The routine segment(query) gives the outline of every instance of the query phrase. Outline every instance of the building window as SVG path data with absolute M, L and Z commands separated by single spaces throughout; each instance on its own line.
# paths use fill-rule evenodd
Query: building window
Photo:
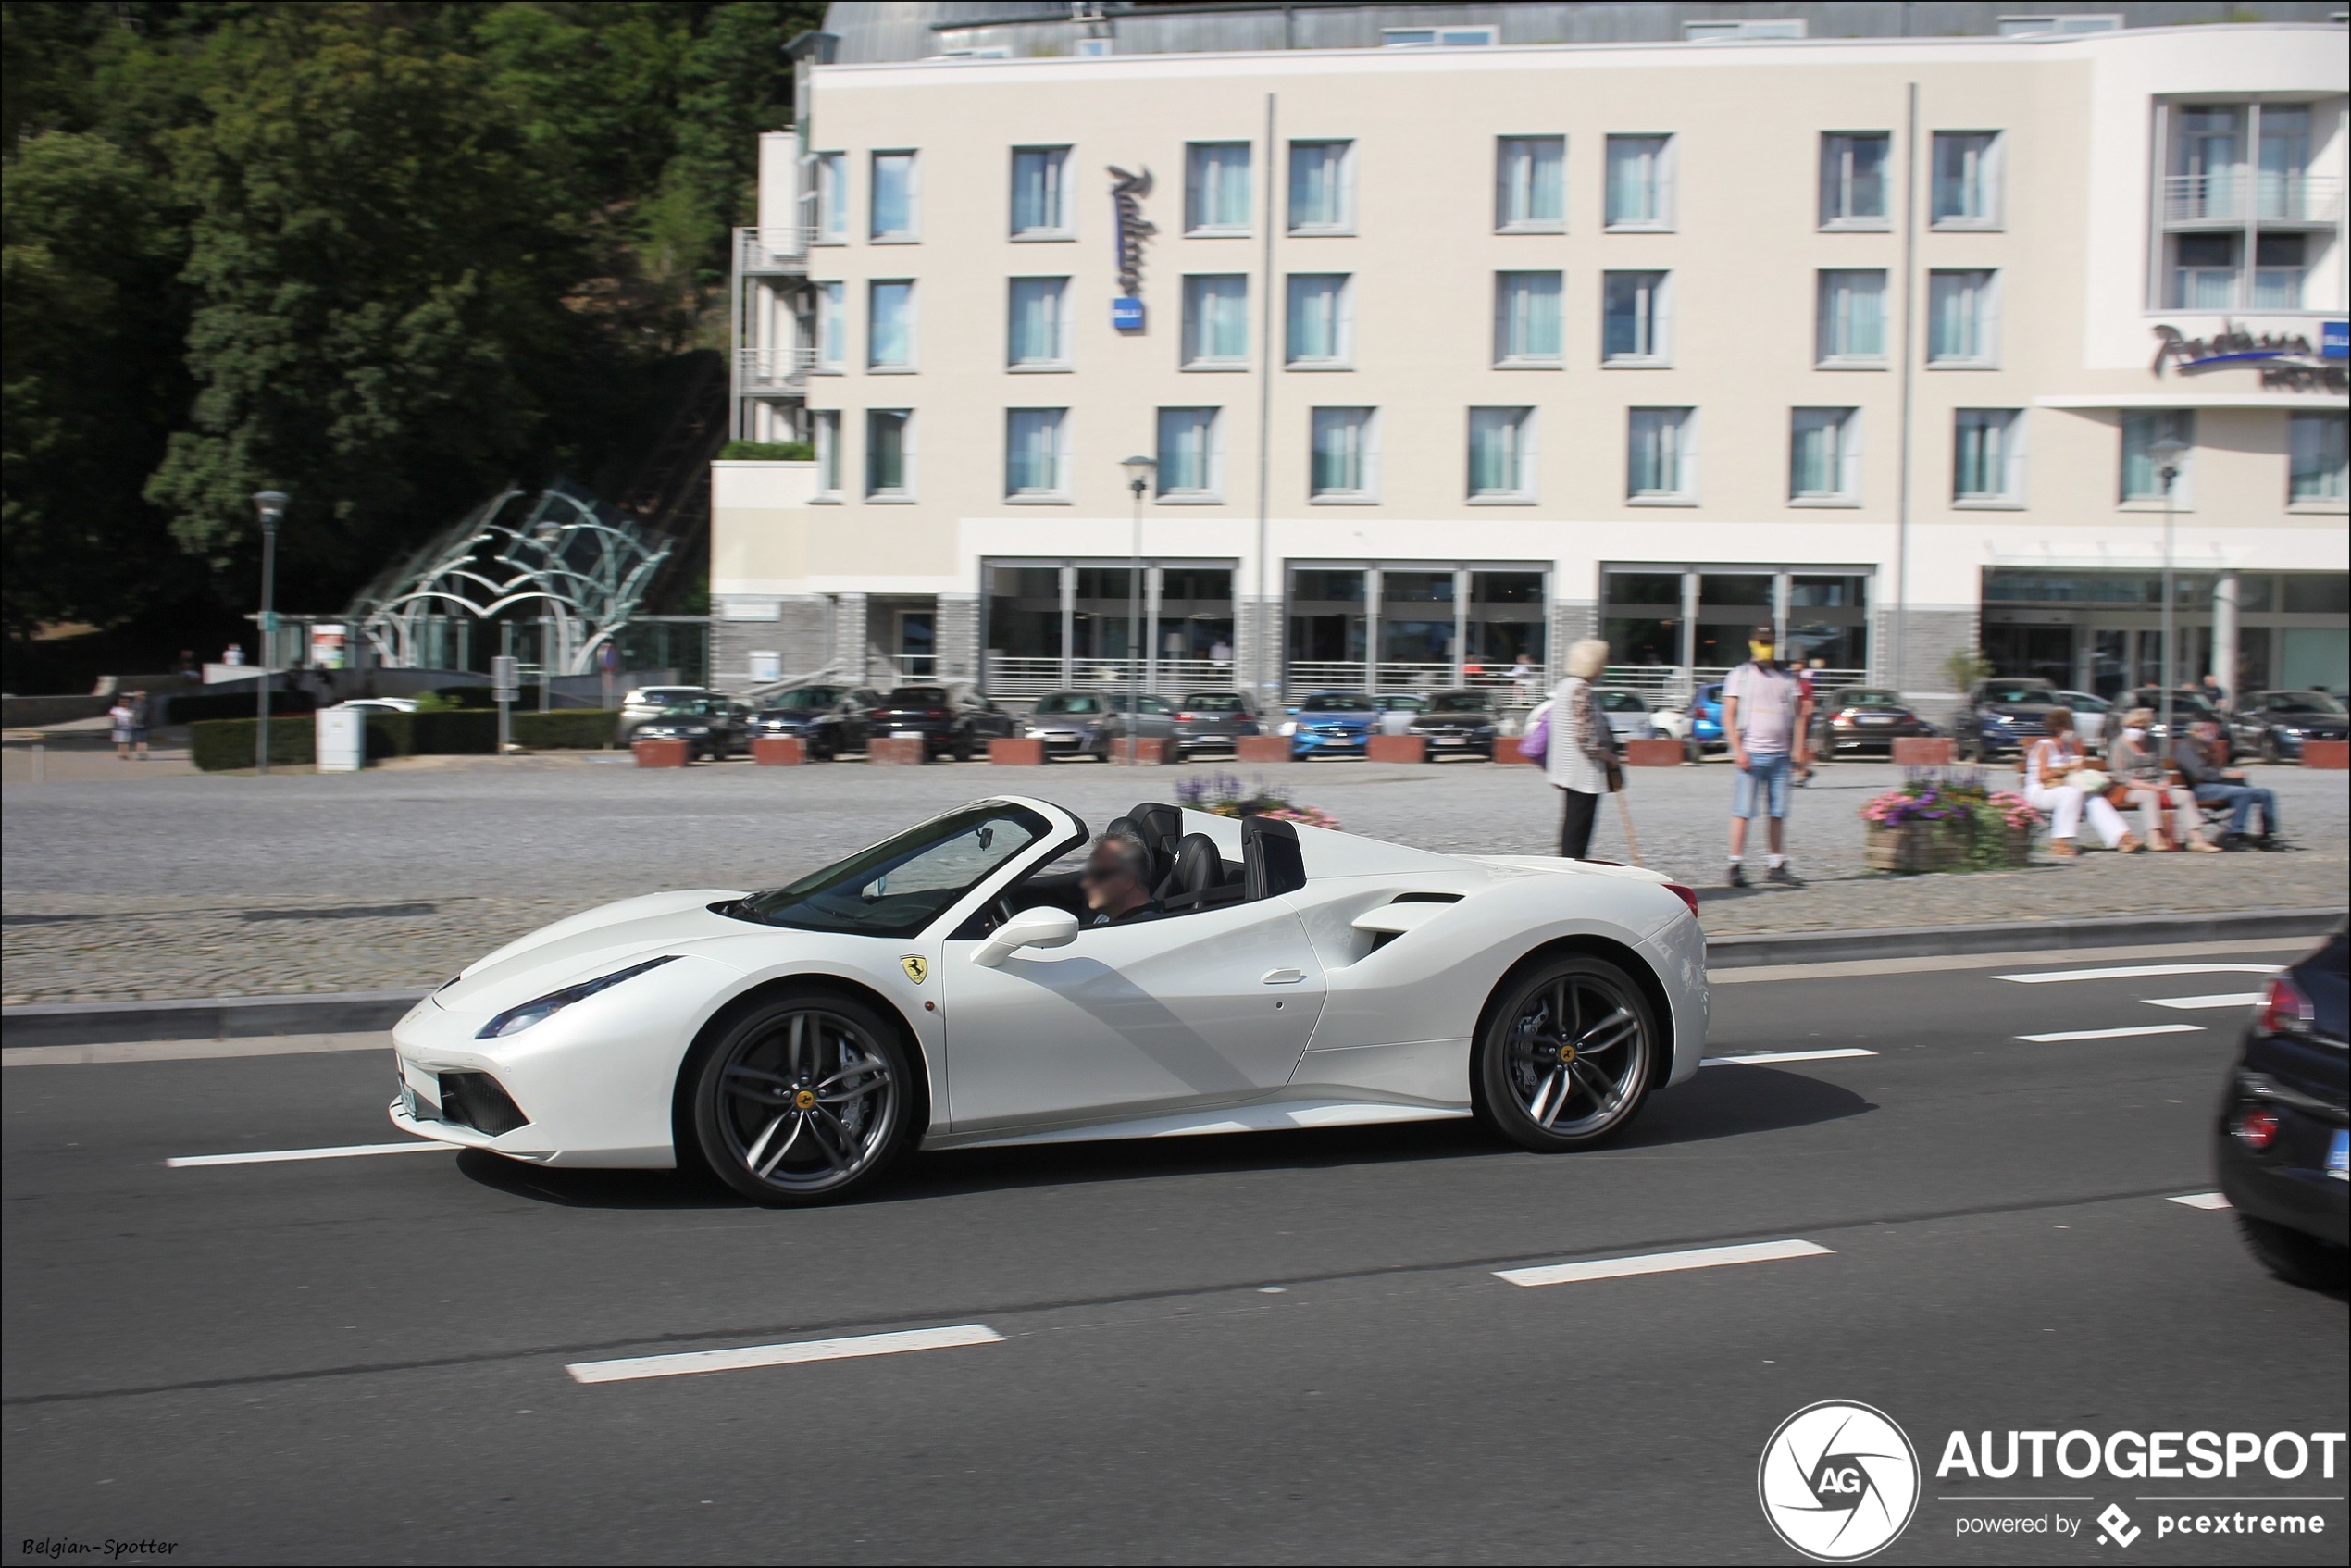
M 1535 411 L 1528 407 L 1480 407 L 1470 410 L 1468 492 L 1472 501 L 1530 502 L 1535 498 Z
M 843 243 L 848 238 L 848 186 L 847 156 L 840 152 L 827 152 L 815 155 L 815 208 L 813 238 L 819 243 Z
M 1858 504 L 1860 494 L 1860 411 L 1855 408 L 1815 408 L 1793 409 L 1791 429 L 1790 500 L 1800 504 Z
M 1008 365 L 1017 369 L 1065 369 L 1068 366 L 1067 282 L 1065 278 L 1017 278 L 1010 280 Z
M 1888 212 L 1886 177 L 1891 137 L 1885 132 L 1823 133 L 1821 142 L 1820 197 L 1820 227 L 1881 229 L 1886 227 Z
M 869 410 L 866 418 L 866 495 L 868 499 L 894 500 L 911 499 L 914 492 L 914 415 L 911 410 Z
M 2351 421 L 2342 413 L 2295 413 L 2289 419 L 2290 503 L 2343 504 L 2346 498 L 2346 431 L 2351 431 Z
M 2001 137 L 1998 132 L 1939 131 L 1934 134 L 1930 223 L 1934 229 L 1996 229 L 2001 222 Z
M 914 283 L 909 280 L 876 280 L 869 284 L 868 367 L 875 369 L 912 369 L 914 353 Z
M 1312 409 L 1310 462 L 1310 495 L 1316 501 L 1365 501 L 1376 496 L 1376 421 L 1375 409 L 1355 407 L 1325 407 Z
M 1670 363 L 1670 275 L 1662 271 L 1612 271 L 1605 274 L 1603 291 L 1603 364 L 1622 366 L 1662 366 Z
M 839 500 L 841 486 L 840 415 L 837 409 L 812 412 L 810 418 L 816 469 L 815 482 L 817 498 Z
M 1295 141 L 1290 143 L 1288 208 L 1288 227 L 1291 233 L 1350 233 L 1354 229 L 1353 168 L 1352 141 Z
M 2335 235 L 2340 182 L 2327 177 L 2311 178 L 2311 113 L 2307 105 L 2256 103 L 2171 106 L 2167 109 L 2168 158 L 2158 207 L 2168 254 L 2157 303 L 2169 308 L 2218 312 L 2240 309 L 2295 312 L 2307 307 L 2305 286 L 2316 246 Z
M 1564 229 L 1565 193 L 1565 140 L 1563 136 L 1500 137 L 1497 144 L 1496 228 L 1502 231 L 1558 232 Z
M 1491 26 L 1435 28 L 1393 27 L 1382 29 L 1382 46 L 1391 48 L 1416 47 L 1491 47 L 1497 43 L 1497 29 Z
M 1011 230 L 1013 238 L 1070 238 L 1073 229 L 1067 172 L 1068 146 L 1015 149 L 1013 154 Z
M 2173 308 L 2222 311 L 2235 306 L 2242 235 L 2235 233 L 2184 233 L 2172 237 L 2172 283 L 2168 303 Z
M 917 235 L 918 184 L 914 152 L 876 152 L 872 157 L 870 238 L 877 241 L 913 241 Z
M 1182 366 L 1186 368 L 1243 367 L 1248 364 L 1247 279 L 1246 275 L 1196 275 L 1184 278 L 1181 342 Z
M 1816 341 L 1818 363 L 1823 366 L 1883 366 L 1885 360 L 1885 270 L 1823 270 L 1819 274 Z
M 1627 498 L 1636 501 L 1686 503 L 1695 500 L 1697 490 L 1697 411 L 1685 407 L 1636 408 L 1628 410 Z
M 845 361 L 847 327 L 844 283 L 838 281 L 827 281 L 815 284 L 815 355 L 816 370 L 837 372 L 841 369 Z
M 2175 441 L 2191 449 L 2195 445 L 2194 411 L 2124 412 L 2121 423 L 2121 498 L 2126 502 L 2162 501 L 2166 491 L 2161 470 L 2167 461 L 2176 470 L 2171 493 L 2182 504 L 2187 501 L 2193 450 L 2183 451 L 2162 456 L 2150 450 L 2160 441 Z
M 1673 226 L 1673 199 L 1672 137 L 1661 135 L 1610 135 L 1606 143 L 1605 225 L 1610 230 L 1666 230 Z
M 1009 500 L 1066 499 L 1069 493 L 1069 454 L 1066 442 L 1067 411 L 1062 408 L 1015 409 L 1007 412 L 1005 494 Z
M 1496 274 L 1494 349 L 1495 364 L 1505 367 L 1557 367 L 1562 362 L 1561 274 L 1556 271 L 1504 272 Z
M 1988 270 L 1938 270 L 1930 273 L 1927 359 L 1929 365 L 1949 367 L 1989 367 L 1997 363 L 1997 273 Z
M 1294 367 L 1346 367 L 1351 361 L 1351 277 L 1345 274 L 1291 274 L 1287 280 L 1287 297 L 1286 364 Z
M 1161 499 L 1212 501 L 1222 499 L 1222 441 L 1221 410 L 1213 407 L 1160 408 L 1155 473 L 1157 494 Z
M 1250 144 L 1244 142 L 1189 143 L 1187 152 L 1186 232 L 1196 235 L 1247 235 L 1250 226 Z
M 1955 415 L 1953 499 L 1959 504 L 2019 504 L 2023 501 L 2023 415 L 2020 409 L 1959 409 Z
M 2306 234 L 2261 232 L 2257 236 L 2251 305 L 2255 310 L 2296 311 L 2305 308 L 2304 291 L 2308 238 Z

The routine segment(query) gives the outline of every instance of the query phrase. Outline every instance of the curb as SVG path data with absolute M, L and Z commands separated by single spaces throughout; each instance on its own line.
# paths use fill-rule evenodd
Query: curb
M 1775 933 L 1710 940 L 1707 949 L 1709 969 L 1732 969 L 1786 964 L 2022 951 L 2063 952 L 2073 949 L 2173 942 L 2301 938 L 2320 935 L 2346 917 L 2345 908 L 2130 916 L 2083 920 L 1915 927 L 1868 930 Z M 428 992 L 371 991 L 270 997 L 21 1005 L 0 1008 L 0 1044 L 6 1048 L 386 1031 Z

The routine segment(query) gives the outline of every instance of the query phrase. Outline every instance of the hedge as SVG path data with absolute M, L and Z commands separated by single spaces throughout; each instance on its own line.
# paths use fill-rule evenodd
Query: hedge
M 165 724 L 189 724 L 202 721 L 255 716 L 257 706 L 255 692 L 238 693 L 191 693 L 168 696 L 163 702 L 163 716 L 155 722 Z M 305 691 L 274 691 L 269 708 L 273 716 L 280 714 L 307 714 L 317 707 L 316 696 Z
M 618 712 L 611 710 L 565 709 L 542 713 L 515 713 L 511 719 L 511 737 L 517 744 L 531 750 L 567 749 L 599 749 L 611 746 L 617 732 Z
M 719 453 L 720 461 L 814 461 L 815 448 L 812 442 L 766 442 L 736 440 L 726 442 Z
M 257 718 L 200 720 L 191 726 L 191 757 L 196 767 L 206 770 L 253 768 L 255 759 Z M 271 723 L 269 756 L 272 766 L 310 766 L 315 765 L 315 722 L 305 714 Z
M 366 716 L 366 754 L 370 761 L 419 754 L 492 754 L 496 746 L 495 711 L 461 710 L 432 713 L 370 713 Z M 616 711 L 572 709 L 546 713 L 517 713 L 511 716 L 512 739 L 527 749 L 595 749 L 611 745 L 617 726 Z M 191 726 L 191 758 L 201 770 L 250 768 L 255 755 L 256 719 L 210 719 Z M 272 722 L 270 753 L 272 765 L 315 765 L 315 720 L 307 714 Z

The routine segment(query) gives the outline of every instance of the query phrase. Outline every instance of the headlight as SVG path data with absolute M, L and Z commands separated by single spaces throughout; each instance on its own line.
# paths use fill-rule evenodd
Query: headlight
M 1493 736 L 1497 731 L 1497 726 L 1491 723 L 1481 723 L 1474 728 L 1474 733 L 1483 736 Z
M 658 957 L 600 977 L 562 989 L 498 1014 L 478 1032 L 476 1039 L 502 1039 L 522 1032 L 573 1003 L 594 995 L 623 981 L 675 960 L 679 954 Z
M 1296 720 L 1287 720 L 1277 727 L 1275 733 L 1282 737 L 1295 737 L 1298 728 Z

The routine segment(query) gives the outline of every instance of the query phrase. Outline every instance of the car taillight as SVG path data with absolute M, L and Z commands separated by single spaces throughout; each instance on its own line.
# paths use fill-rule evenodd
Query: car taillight
M 1691 888 L 1685 885 L 1667 883 L 1666 890 L 1681 899 L 1694 917 L 1698 914 L 1698 903 L 1697 892 Z
M 2257 1015 L 2258 1025 L 2265 1033 L 2299 1036 L 2309 1032 L 2315 1017 L 2315 1011 L 2309 1000 L 2286 975 L 2273 976 L 2268 982 Z
M 1196 715 L 1190 712 L 1179 712 L 1175 716 L 1180 722 L 1195 722 Z
M 2275 1112 L 2265 1107 L 2255 1107 L 2240 1114 L 2233 1129 L 2233 1136 L 2249 1150 L 2265 1150 L 2276 1138 L 2280 1126 L 2280 1118 Z
M 951 717 L 952 714 L 949 710 L 941 708 L 936 708 L 927 711 L 926 716 L 935 719 L 943 719 Z

